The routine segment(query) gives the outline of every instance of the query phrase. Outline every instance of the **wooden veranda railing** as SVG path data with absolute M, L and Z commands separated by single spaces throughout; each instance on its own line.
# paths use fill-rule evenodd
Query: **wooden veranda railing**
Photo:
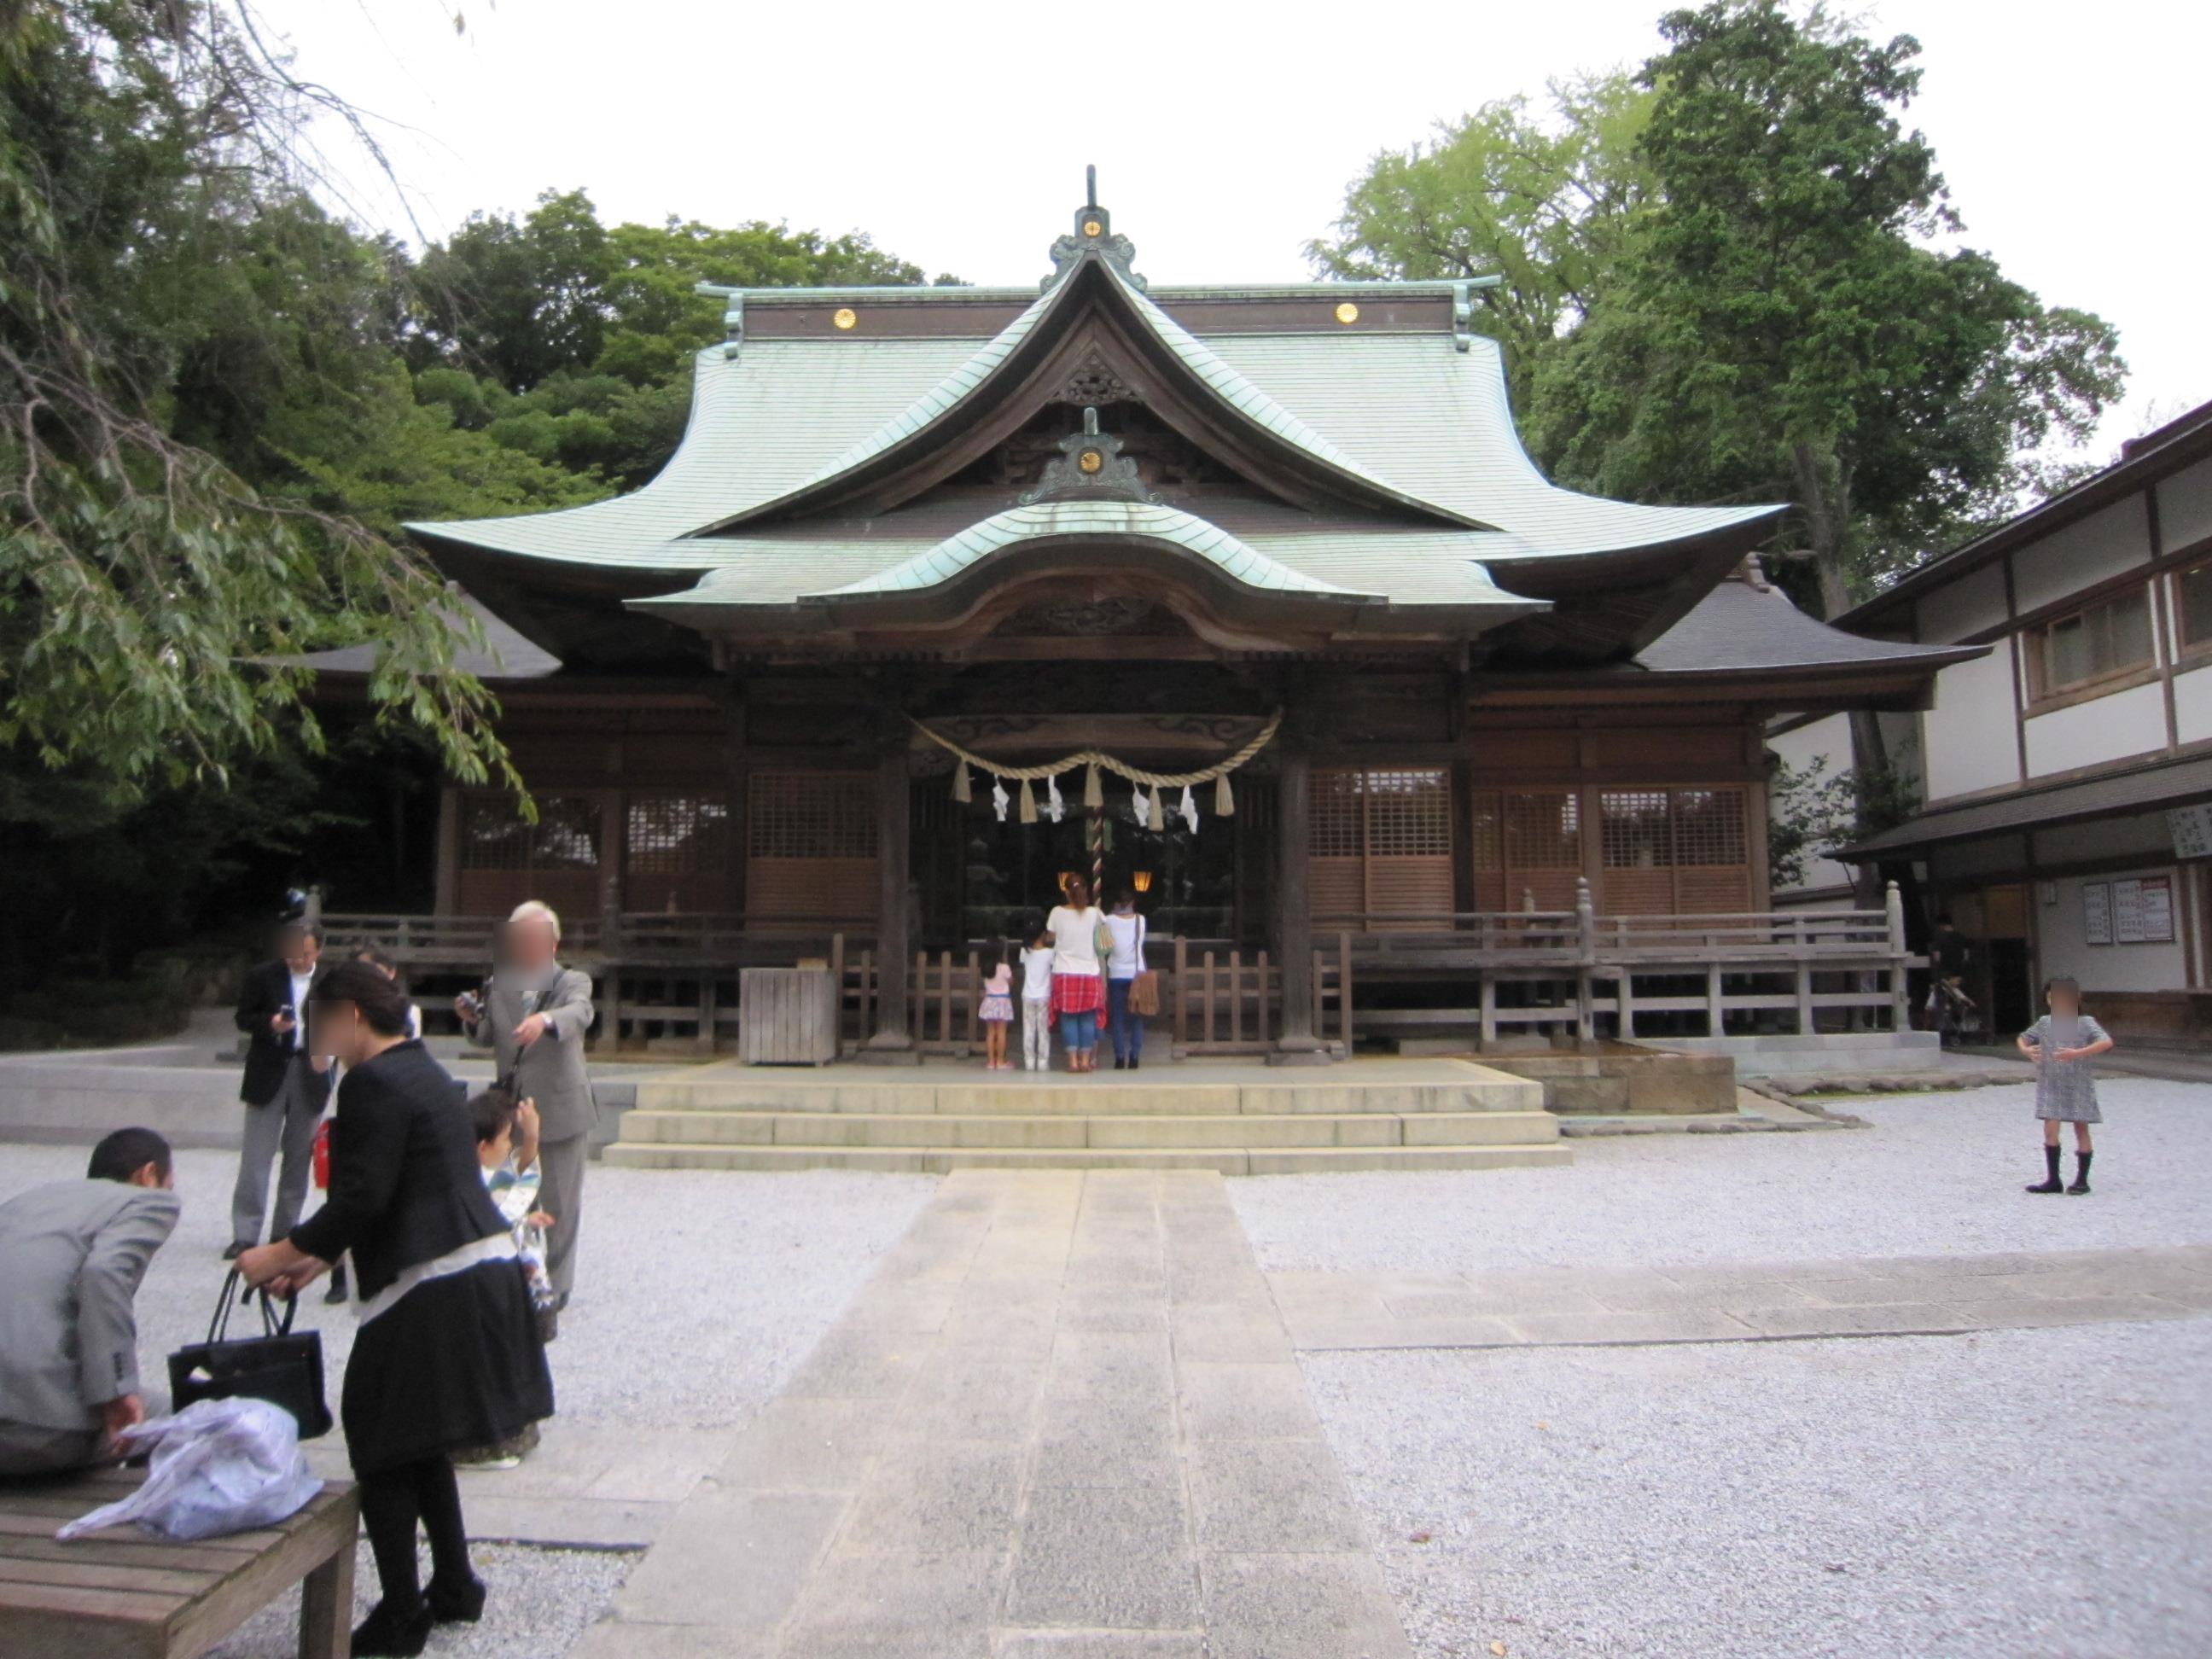
M 1313 1035 L 1347 1048 L 1361 1036 L 1470 1028 L 1486 1043 L 1508 1029 L 1635 1037 L 1639 1018 L 1700 1012 L 1713 1036 L 1748 1018 L 1812 1033 L 1824 1017 L 1905 1028 L 1908 970 L 1925 963 L 1905 950 L 1901 900 L 1893 885 L 1884 909 L 1607 917 L 1594 914 L 1584 886 L 1574 910 L 1460 914 L 1365 912 L 1316 917 L 1310 1012 Z M 844 1042 L 856 1048 L 875 1030 L 880 995 L 877 952 L 864 925 L 843 919 L 647 914 L 583 918 L 568 927 L 563 951 L 598 981 L 599 1042 L 708 1053 L 732 1045 L 738 1020 L 738 975 L 744 968 L 817 961 L 836 979 Z M 1282 1032 L 1280 963 L 1266 951 L 1177 936 L 1148 940 L 1147 965 L 1161 975 L 1161 1012 L 1153 1024 L 1187 1054 L 1243 1054 L 1268 1050 Z M 491 918 L 329 914 L 322 916 L 333 950 L 376 945 L 412 975 L 474 975 L 489 963 L 496 922 Z M 908 979 L 908 1032 L 924 1053 L 966 1054 L 982 1045 L 976 1009 L 988 962 L 1018 945 L 1006 939 L 915 955 Z
M 1902 1030 L 1909 1024 L 1908 973 L 1925 963 L 1906 947 L 1901 896 L 1891 883 L 1883 908 L 1679 915 L 1598 916 L 1587 883 L 1579 883 L 1574 910 L 1451 915 L 1364 913 L 1316 917 L 1316 925 L 1339 927 L 1345 974 L 1365 985 L 1459 984 L 1474 991 L 1474 1007 L 1404 1009 L 1354 1016 L 1355 1029 L 1474 1025 L 1486 1043 L 1507 1026 L 1634 1038 L 1638 1016 L 1702 1012 L 1709 1035 L 1724 1035 L 1731 1015 L 1789 1012 L 1797 1034 L 1815 1032 L 1822 1010 L 1844 1010 L 1847 1018 Z

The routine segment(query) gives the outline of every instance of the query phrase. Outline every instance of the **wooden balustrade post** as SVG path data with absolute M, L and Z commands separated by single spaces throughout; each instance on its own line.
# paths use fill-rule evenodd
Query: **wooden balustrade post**
M 1725 1035 L 1722 965 L 1717 959 L 1706 964 L 1706 989 L 1709 1025 L 1708 1036 L 1717 1038 Z
M 1355 1042 L 1352 962 L 1349 931 L 1340 930 L 1337 936 L 1339 969 L 1339 1034 L 1347 1054 L 1351 1053 Z
M 1179 1050 L 1186 1047 L 1188 1040 L 1188 941 L 1184 935 L 1178 933 L 1173 939 L 1174 955 L 1173 1038 L 1175 1047 Z
M 695 1047 L 702 1054 L 711 1054 L 716 1047 L 716 1019 L 717 985 L 715 970 L 710 963 L 701 965 L 697 992 L 697 1010 L 698 1027 Z
M 1583 1042 L 1595 1040 L 1593 983 L 1596 948 L 1594 899 L 1588 877 L 1577 877 L 1575 907 L 1577 1018 L 1577 1035 Z
M 1903 902 L 1899 884 L 1893 880 L 1886 884 L 1885 908 L 1887 941 L 1889 960 L 1892 1031 L 1902 1032 L 1909 1029 L 1911 1020 L 1909 1003 L 1908 959 Z

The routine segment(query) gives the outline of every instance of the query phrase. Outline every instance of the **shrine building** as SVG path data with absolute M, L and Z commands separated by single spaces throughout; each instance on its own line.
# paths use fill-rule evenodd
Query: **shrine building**
M 569 918 L 571 950 L 616 972 L 614 1030 L 689 1030 L 707 1048 L 734 1012 L 727 983 L 747 963 L 835 962 L 849 1042 L 884 1050 L 960 1043 L 971 958 L 1040 919 L 1072 871 L 1136 889 L 1190 1049 L 1322 1049 L 1404 1020 L 1614 1032 L 1813 1029 L 1902 1008 L 1902 936 L 1877 912 L 1770 915 L 1764 728 L 1776 714 L 1922 708 L 1938 669 L 1980 653 L 1840 633 L 1802 613 L 1759 572 L 1778 506 L 1654 506 L 1577 495 L 1540 477 L 1516 437 L 1500 346 L 1473 327 L 1480 283 L 1404 282 L 1176 287 L 1148 283 L 1105 207 L 1080 206 L 1040 286 L 729 290 L 726 340 L 701 352 L 688 431 L 662 473 L 629 495 L 569 510 L 409 526 L 430 559 L 531 648 L 509 651 L 499 728 L 537 802 L 534 824 L 498 789 L 448 788 L 442 805 L 435 915 L 381 924 L 421 962 L 480 960 L 488 922 L 534 896 Z

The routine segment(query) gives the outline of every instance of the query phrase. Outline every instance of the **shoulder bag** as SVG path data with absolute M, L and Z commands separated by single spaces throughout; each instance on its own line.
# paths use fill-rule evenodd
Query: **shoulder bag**
M 1146 964 L 1145 951 L 1148 931 L 1146 923 L 1140 916 L 1136 945 L 1137 972 L 1133 976 L 1127 996 L 1127 1008 L 1132 1014 L 1146 1018 L 1157 1017 L 1161 1012 L 1158 974 Z
M 267 1295 L 260 1297 L 262 1335 L 233 1340 L 227 1338 L 228 1321 L 243 1282 L 235 1267 L 228 1273 L 206 1341 L 180 1348 L 167 1362 L 174 1410 L 204 1399 L 259 1398 L 285 1408 L 296 1420 L 302 1440 L 327 1434 L 333 1422 L 325 1401 L 323 1357 L 319 1331 L 292 1332 L 297 1298 L 288 1298 L 281 1322 L 271 1312 Z

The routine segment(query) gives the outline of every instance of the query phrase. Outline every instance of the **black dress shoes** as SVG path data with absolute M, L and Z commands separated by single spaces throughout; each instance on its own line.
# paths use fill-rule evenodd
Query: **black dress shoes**
M 423 1652 L 434 1621 L 429 1604 L 418 1596 L 410 1607 L 396 1607 L 389 1599 L 380 1601 L 351 1635 L 351 1651 L 356 1659 L 411 1659 Z
M 428 1587 L 427 1603 L 432 1617 L 436 1623 L 477 1623 L 480 1619 L 486 1601 L 487 1587 L 481 1579 L 471 1576 L 457 1586 L 449 1586 L 434 1577 Z

